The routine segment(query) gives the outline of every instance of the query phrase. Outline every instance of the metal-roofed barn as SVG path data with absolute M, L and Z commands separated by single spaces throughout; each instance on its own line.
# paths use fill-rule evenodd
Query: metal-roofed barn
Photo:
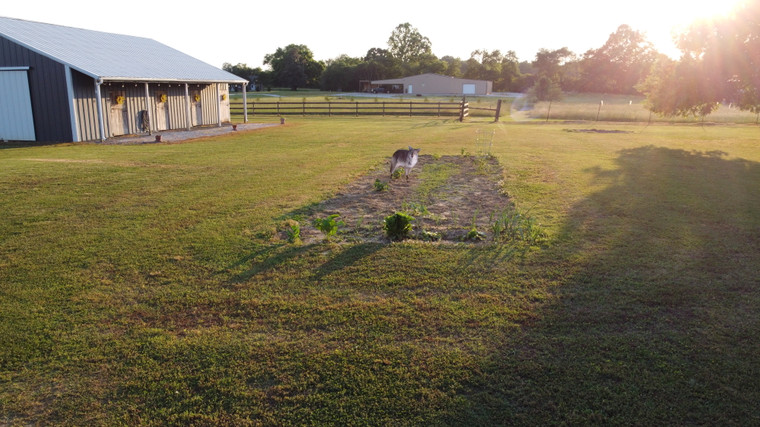
M 382 88 L 386 91 L 425 95 L 489 95 L 492 91 L 492 82 L 484 80 L 464 79 L 430 73 L 394 79 L 380 80 L 370 81 L 370 90 L 377 90 L 377 88 Z
M 219 125 L 230 120 L 229 84 L 247 84 L 245 80 L 151 39 L 0 17 L 0 133 L 0 140 L 19 140 L 57 142 L 103 140 L 115 136 L 173 129 L 183 129 L 201 125 Z

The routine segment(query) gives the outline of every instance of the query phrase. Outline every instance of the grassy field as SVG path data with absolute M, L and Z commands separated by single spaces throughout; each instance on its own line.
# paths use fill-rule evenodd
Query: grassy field
M 760 377 L 760 151 L 757 126 L 737 125 L 560 124 L 391 118 L 375 119 L 291 117 L 285 126 L 180 144 L 113 145 L 81 144 L 0 148 L 0 425 L 44 424 L 415 425 L 676 424 L 759 425 Z M 495 130 L 493 152 L 504 168 L 503 187 L 520 210 L 535 217 L 550 236 L 548 244 L 537 248 L 518 244 L 346 243 L 290 244 L 277 238 L 280 224 L 380 164 L 398 147 L 422 147 L 424 154 L 453 155 L 474 151 L 476 130 Z
M 582 120 L 589 121 L 681 123 L 686 124 L 702 123 L 702 119 L 693 117 L 661 117 L 650 112 L 645 106 L 645 96 L 597 94 L 580 93 L 582 94 L 567 94 L 562 100 L 553 102 L 550 107 L 549 102 L 540 102 L 533 105 L 528 105 L 525 99 L 520 99 L 514 102 L 512 116 L 517 120 L 546 120 L 547 116 L 551 120 Z M 723 104 L 716 111 L 705 117 L 704 123 L 758 124 L 758 115 L 740 110 L 729 104 Z

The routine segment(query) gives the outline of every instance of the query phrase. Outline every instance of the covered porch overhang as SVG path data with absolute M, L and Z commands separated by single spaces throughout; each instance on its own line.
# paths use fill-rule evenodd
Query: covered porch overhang
M 368 82 L 368 91 L 377 93 L 381 89 L 388 93 L 404 93 L 407 82 L 403 79 L 388 79 L 384 80 L 373 80 Z
M 192 127 L 191 118 L 191 108 L 190 85 L 216 85 L 217 113 L 217 126 L 222 127 L 222 103 L 219 84 L 238 84 L 247 85 L 248 80 L 184 80 L 168 79 L 146 78 L 122 77 L 93 77 L 94 81 L 99 138 L 101 142 L 106 141 L 105 122 L 105 117 L 103 106 L 101 86 L 108 83 L 141 85 L 144 86 L 145 94 L 144 98 L 145 106 L 145 110 L 148 115 L 148 123 L 154 123 L 150 106 L 150 97 L 149 88 L 151 84 L 163 84 L 184 86 L 184 99 L 186 118 L 186 126 L 189 131 Z M 243 90 L 244 123 L 248 123 L 247 104 L 247 93 Z

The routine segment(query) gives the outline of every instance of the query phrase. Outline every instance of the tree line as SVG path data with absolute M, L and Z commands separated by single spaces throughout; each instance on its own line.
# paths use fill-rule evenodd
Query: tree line
M 738 6 L 731 15 L 718 19 L 693 22 L 677 39 L 677 45 L 682 53 L 681 59 L 674 60 L 658 52 L 642 33 L 626 25 L 619 26 L 602 47 L 577 55 L 565 47 L 556 50 L 540 49 L 532 61 L 519 61 L 514 51 L 475 50 L 467 60 L 448 56 L 438 58 L 432 52 L 430 40 L 408 23 L 399 24 L 392 32 L 386 48 L 370 48 L 362 59 L 345 55 L 326 61 L 316 61 L 306 45 L 291 44 L 265 56 L 264 63 L 271 69 L 250 68 L 243 64 L 223 64 L 224 69 L 252 82 L 258 90 L 274 87 L 303 88 L 317 88 L 329 91 L 361 91 L 360 81 L 389 79 L 426 73 L 433 73 L 463 78 L 493 81 L 494 92 L 527 92 L 536 100 L 557 100 L 563 92 L 591 92 L 617 94 L 645 94 L 650 111 L 666 116 L 703 116 L 709 114 L 722 102 L 729 102 L 742 109 L 760 113 L 760 3 L 749 1 Z

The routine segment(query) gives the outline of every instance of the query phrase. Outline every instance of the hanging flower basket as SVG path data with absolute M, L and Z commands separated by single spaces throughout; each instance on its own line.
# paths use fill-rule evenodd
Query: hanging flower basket
M 159 97 L 159 102 L 163 103 L 167 101 L 167 95 L 165 94 L 161 94 Z
M 116 104 L 120 105 L 124 104 L 125 100 L 125 97 L 122 95 L 118 95 L 120 96 L 116 96 L 115 100 Z
M 227 95 L 226 94 L 222 94 L 221 97 L 222 101 L 226 100 L 227 99 Z
M 201 98 L 199 94 L 195 94 L 194 96 L 194 100 L 195 102 L 199 102 Z

